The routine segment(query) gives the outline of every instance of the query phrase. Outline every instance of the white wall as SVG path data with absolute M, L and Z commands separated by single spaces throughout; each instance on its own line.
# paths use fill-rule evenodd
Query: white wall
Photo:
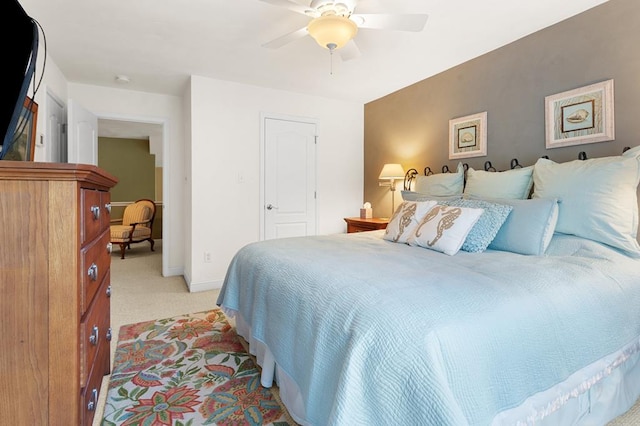
M 100 118 L 125 119 L 155 123 L 164 123 L 167 152 L 163 153 L 165 160 L 165 166 L 163 184 L 165 196 L 163 200 L 164 209 L 163 214 L 168 220 L 163 227 L 163 251 L 167 252 L 166 275 L 182 275 L 184 271 L 184 218 L 188 211 L 184 203 L 185 174 L 184 167 L 184 136 L 183 103 L 180 97 L 73 83 L 68 84 L 68 98 L 81 104 Z
M 166 196 L 163 202 L 170 223 L 162 229 L 171 245 L 162 244 L 167 253 L 168 275 L 184 275 L 191 292 L 220 287 L 230 260 L 239 248 L 258 239 L 261 208 L 259 204 L 260 114 L 267 113 L 317 119 L 319 138 L 317 152 L 318 234 L 345 232 L 344 216 L 357 216 L 363 200 L 363 151 L 364 105 L 193 76 L 184 98 L 74 83 L 68 83 L 51 58 L 47 58 L 44 80 L 36 99 L 39 104 L 38 131 L 46 139 L 46 92 L 50 92 L 66 103 L 68 99 L 73 99 L 101 118 L 124 119 L 164 123 L 168 149 L 163 154 L 166 162 L 164 183 Z M 36 161 L 47 161 L 46 143 L 36 148 Z M 204 250 L 213 253 L 213 263 L 204 263 Z M 238 171 L 243 173 L 244 183 L 237 183 Z
M 363 153 L 364 105 L 200 77 L 192 75 L 190 91 L 190 114 L 191 150 L 190 167 L 187 171 L 192 199 L 191 205 L 190 254 L 186 262 L 185 276 L 192 292 L 220 287 L 230 261 L 237 250 L 248 243 L 259 240 L 259 225 L 262 209 L 259 204 L 260 186 L 260 114 L 268 113 L 317 119 L 319 138 L 317 149 L 318 234 L 345 233 L 346 227 L 343 217 L 358 215 L 363 199 Z M 204 251 L 212 252 L 213 263 L 204 263 Z M 238 183 L 237 175 L 242 172 L 245 183 Z
M 51 58 L 47 56 L 46 67 L 42 81 L 42 85 L 39 88 L 34 99 L 38 106 L 37 121 L 36 142 L 34 154 L 34 161 L 43 162 L 50 161 L 50 153 L 48 152 L 47 135 L 47 122 L 48 114 L 46 101 L 48 92 L 66 104 L 68 84 L 63 74 Z M 40 79 L 43 68 L 44 54 L 42 42 L 40 43 L 36 65 L 36 69 L 35 80 Z M 28 93 L 31 94 L 32 82 Z

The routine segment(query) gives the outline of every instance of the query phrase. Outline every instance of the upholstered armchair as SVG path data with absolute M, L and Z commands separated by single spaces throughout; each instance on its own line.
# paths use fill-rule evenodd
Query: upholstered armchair
M 152 237 L 152 233 L 153 223 L 156 211 L 156 205 L 152 200 L 146 199 L 140 199 L 127 206 L 124 211 L 121 225 L 111 225 L 110 234 L 112 244 L 119 244 L 121 251 L 121 259 L 125 259 L 125 250 L 131 248 L 130 244 L 149 241 L 151 246 L 151 251 L 154 251 L 154 241 Z

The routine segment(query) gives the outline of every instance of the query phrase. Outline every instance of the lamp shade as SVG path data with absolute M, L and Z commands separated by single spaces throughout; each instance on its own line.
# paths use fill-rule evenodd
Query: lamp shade
M 379 180 L 387 180 L 404 179 L 405 175 L 404 170 L 400 164 L 385 164 L 379 176 Z
M 331 50 L 343 47 L 347 43 L 356 35 L 358 29 L 356 23 L 345 17 L 337 15 L 325 15 L 314 19 L 309 23 L 307 29 L 310 34 L 320 46 Z

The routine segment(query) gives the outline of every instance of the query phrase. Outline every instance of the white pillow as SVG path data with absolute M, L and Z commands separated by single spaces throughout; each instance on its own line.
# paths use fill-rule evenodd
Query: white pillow
M 408 201 L 404 201 L 395 211 L 386 228 L 383 239 L 394 242 L 407 243 L 408 239 L 414 232 L 420 221 L 431 208 L 438 203 L 435 201 L 422 201 L 418 202 Z
M 638 221 L 637 187 L 640 180 L 640 158 L 631 155 L 625 156 L 616 156 L 573 161 L 565 163 L 556 163 L 547 159 L 539 159 L 534 166 L 534 189 L 533 198 L 558 198 L 560 202 L 556 232 L 575 235 L 600 242 L 622 250 L 632 257 L 640 257 L 640 246 L 637 241 Z
M 441 205 L 436 205 L 422 219 L 416 229 L 414 234 L 409 240 L 410 245 L 418 246 L 430 249 L 444 253 L 448 255 L 454 255 L 459 251 L 471 229 L 483 213 L 483 209 L 476 208 L 456 207 Z
M 427 176 L 417 176 L 415 179 L 414 192 L 418 193 L 424 196 L 449 197 L 451 196 L 462 195 L 464 186 L 464 168 L 461 162 L 459 162 L 455 173 L 440 173 Z
M 477 170 L 470 168 L 467 171 L 467 179 L 464 191 L 464 198 L 471 198 L 514 199 L 528 199 L 533 183 L 533 165 L 526 167 L 513 169 L 501 172 L 492 172 Z

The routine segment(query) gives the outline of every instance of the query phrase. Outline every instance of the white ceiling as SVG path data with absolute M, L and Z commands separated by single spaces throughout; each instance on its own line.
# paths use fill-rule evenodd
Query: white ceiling
M 321 48 L 308 36 L 274 50 L 260 45 L 303 26 L 310 20 L 306 16 L 257 0 L 19 0 L 26 12 L 41 24 L 45 33 L 49 55 L 69 81 L 181 96 L 190 74 L 363 103 L 371 101 L 421 80 L 597 5 L 608 0 L 361 0 L 356 7 L 356 13 L 425 13 L 429 15 L 425 29 L 419 33 L 360 29 L 355 39 L 362 53 L 362 57 L 343 62 L 337 54 L 333 56 L 333 75 L 329 51 Z M 131 82 L 126 85 L 114 82 L 117 74 L 129 75 Z

